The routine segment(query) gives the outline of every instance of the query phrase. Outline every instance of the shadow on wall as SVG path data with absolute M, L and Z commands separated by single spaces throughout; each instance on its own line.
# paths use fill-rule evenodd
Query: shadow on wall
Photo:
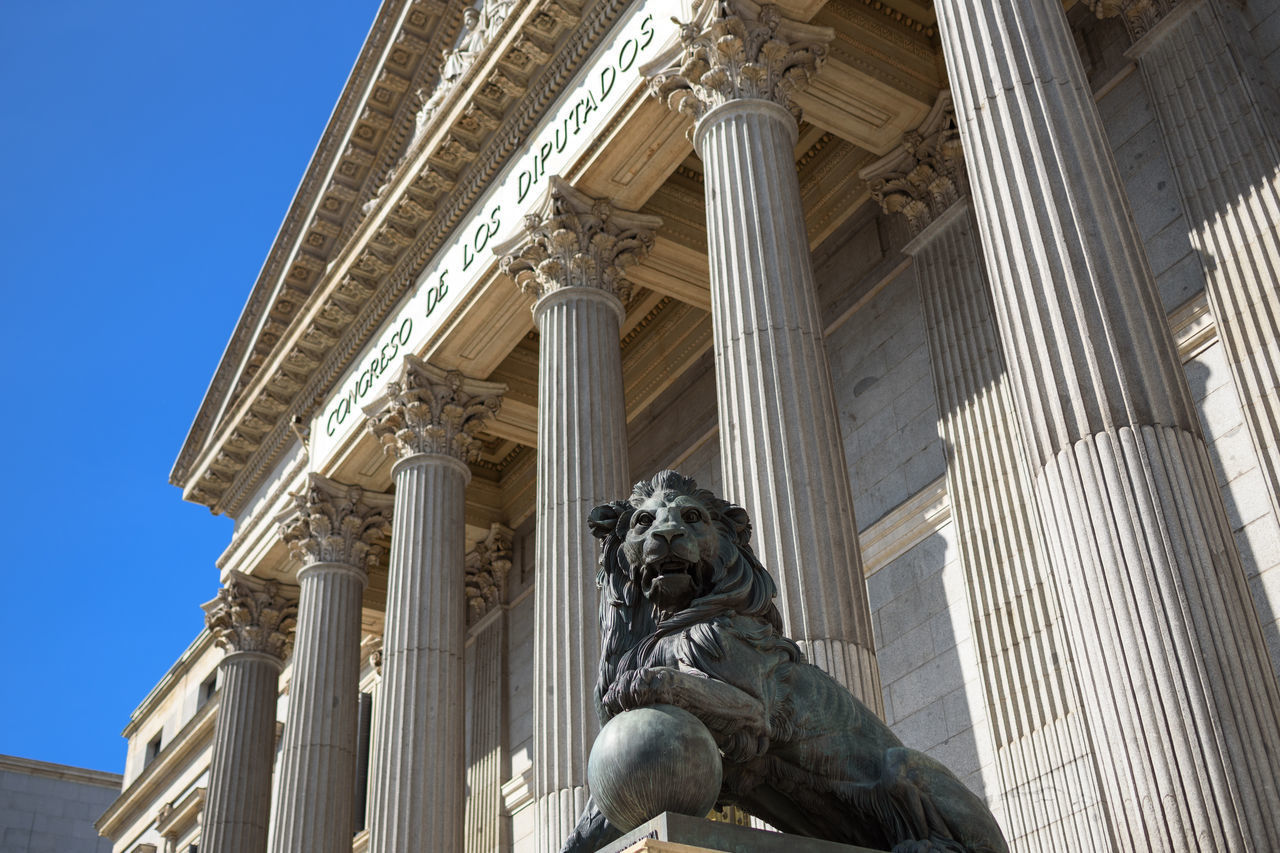
M 1257 542 L 1274 542 L 1280 533 L 1257 454 L 1243 417 L 1238 396 L 1224 364 L 1214 365 L 1224 357 L 1220 343 L 1183 366 L 1207 440 L 1208 452 L 1236 544 L 1274 670 L 1280 679 L 1280 623 L 1263 581 L 1262 573 L 1274 576 L 1280 572 L 1280 554 L 1259 550 Z
M 950 525 L 926 538 L 869 577 L 867 584 L 888 723 L 905 745 L 926 752 L 947 766 L 976 793 L 990 799 L 981 776 L 983 760 L 974 731 L 974 718 L 982 713 L 983 702 L 973 649 L 958 553 Z

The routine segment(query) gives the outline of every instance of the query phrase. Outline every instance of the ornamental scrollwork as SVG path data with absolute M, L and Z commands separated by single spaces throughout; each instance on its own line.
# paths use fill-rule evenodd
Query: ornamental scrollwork
M 505 385 L 471 379 L 456 371 L 445 371 L 415 357 L 406 356 L 398 379 L 390 383 L 383 398 L 364 409 L 369 418 L 368 429 L 382 444 L 386 452 L 403 459 L 419 453 L 451 456 L 465 463 L 478 461 L 482 447 L 478 433 L 500 409 Z
M 1180 4 L 1183 0 L 1085 0 L 1086 5 L 1100 18 L 1120 16 L 1132 41 L 1136 43 L 1140 39 L 1171 11 Z
M 393 496 L 363 490 L 357 486 L 342 484 L 312 472 L 303 489 L 289 495 L 293 506 L 277 518 L 282 538 L 293 556 L 307 564 L 320 563 L 339 563 L 365 569 L 384 547 L 390 533 L 393 510 Z
M 553 290 L 572 287 L 589 287 L 615 294 L 624 302 L 629 298 L 632 285 L 624 276 L 627 267 L 644 259 L 652 248 L 656 229 L 662 225 L 661 219 L 615 207 L 606 200 L 590 198 L 557 176 L 552 176 L 541 204 L 524 218 L 524 233 L 493 250 L 500 257 L 502 270 L 515 281 L 521 290 L 538 298 Z
M 806 86 L 825 58 L 833 30 L 794 22 L 784 17 L 774 4 L 757 5 L 749 0 L 704 0 L 691 23 L 679 22 L 681 49 L 674 62 L 658 70 L 648 69 L 650 92 L 679 113 L 690 115 L 696 120 L 717 106 L 740 99 L 757 99 L 778 103 L 799 118 L 800 112 L 793 99 L 795 94 Z
M 879 161 L 861 172 L 861 176 L 867 181 L 871 195 L 887 214 L 901 214 L 907 219 L 912 235 L 918 235 L 939 216 L 969 192 L 961 140 L 949 94 L 943 92 L 920 127 L 904 134 L 902 144 Z
M 215 599 L 203 605 L 206 626 L 213 636 L 216 645 L 230 652 L 254 652 L 263 653 L 282 661 L 286 659 L 292 646 L 297 614 L 296 597 L 286 594 L 280 583 L 251 578 L 238 572 L 233 572 Z
M 465 592 L 468 605 L 467 622 L 473 624 L 502 602 L 505 595 L 506 579 L 512 564 L 512 539 L 514 532 L 503 525 L 494 523 L 485 539 L 480 541 L 466 556 L 465 571 Z

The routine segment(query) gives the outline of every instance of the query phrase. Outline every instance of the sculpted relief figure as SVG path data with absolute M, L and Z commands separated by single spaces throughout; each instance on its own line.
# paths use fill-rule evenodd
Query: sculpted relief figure
M 931 851 L 1005 853 L 1008 845 L 987 806 L 938 761 L 905 746 L 873 712 L 817 667 L 806 663 L 798 646 L 783 634 L 780 614 L 773 602 L 776 584 L 750 548 L 750 522 L 744 509 L 717 497 L 674 471 L 666 471 L 636 485 L 629 499 L 596 507 L 588 524 L 603 546 L 599 574 L 603 639 L 596 698 L 603 721 L 627 710 L 658 704 L 679 706 L 695 715 L 711 733 L 722 755 L 723 777 L 719 802 L 738 806 L 785 832 L 900 853 Z M 563 850 L 567 853 L 594 851 L 620 835 L 591 801 Z

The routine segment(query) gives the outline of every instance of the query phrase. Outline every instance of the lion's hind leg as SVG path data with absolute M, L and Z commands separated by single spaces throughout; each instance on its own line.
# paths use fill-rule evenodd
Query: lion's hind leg
M 884 769 L 880 785 L 892 804 L 901 834 L 892 849 L 893 853 L 1006 853 L 1008 848 L 998 825 L 983 801 L 961 783 L 945 766 L 921 752 L 903 747 L 895 747 L 886 751 Z

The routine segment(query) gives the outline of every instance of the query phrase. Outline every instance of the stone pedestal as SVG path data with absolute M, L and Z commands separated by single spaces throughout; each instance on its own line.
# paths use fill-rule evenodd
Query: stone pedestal
M 1080 677 L 1115 846 L 1121 849 L 1270 849 L 1280 845 L 1280 699 L 1182 370 L 1061 5 L 1057 0 L 1023 0 L 1015 4 L 936 0 L 938 18 L 1013 395 L 1055 576 L 1064 580 L 1064 619 Z
M 396 491 L 377 724 L 378 738 L 371 769 L 370 852 L 397 853 L 411 849 L 462 850 L 465 794 L 463 658 L 464 622 L 465 488 L 471 476 L 467 463 L 480 455 L 475 434 L 498 409 L 505 386 L 474 381 L 407 356 L 400 377 L 390 384 L 386 397 L 370 405 L 370 429 L 398 459 L 392 470 Z
M 828 672 L 880 714 L 883 707 L 847 466 L 815 290 L 812 263 L 794 159 L 798 131 L 790 97 L 818 66 L 832 31 L 788 21 L 773 7 L 728 1 L 702 4 L 698 19 L 685 29 L 680 50 L 647 68 L 654 94 L 697 119 L 693 140 L 704 167 L 707 226 L 722 465 L 726 497 L 744 506 L 756 523 L 755 551 L 779 581 L 779 603 L 789 634 L 799 641 L 811 661 Z
M 305 562 L 298 574 L 300 588 L 296 642 L 289 696 L 289 707 L 280 759 L 280 779 L 272 845 L 274 853 L 350 853 L 353 830 L 354 790 L 360 664 L 361 605 L 371 547 L 390 532 L 391 498 L 340 484 L 312 473 L 307 488 L 294 496 L 295 508 L 280 518 L 284 537 L 292 552 Z
M 619 342 L 624 300 L 631 287 L 621 273 L 648 252 L 660 220 L 613 208 L 608 202 L 589 198 L 554 177 L 539 209 L 527 218 L 526 233 L 495 250 L 508 274 L 537 298 L 533 316 L 540 333 L 536 542 L 534 698 L 534 791 L 538 812 L 539 852 L 555 853 L 572 830 L 586 803 L 586 762 L 599 725 L 593 688 L 600 659 L 598 601 L 595 579 L 598 547 L 585 526 L 591 509 L 627 493 L 630 487 L 625 406 Z
M 646 823 L 601 849 L 598 853 L 631 853 L 635 851 L 661 851 L 665 853 L 696 853 L 701 850 L 710 853 L 879 853 L 865 848 L 793 835 L 759 830 L 733 824 L 706 820 L 668 812 Z
M 204 605 L 207 626 L 227 654 L 220 664 L 221 682 L 208 792 L 202 819 L 202 849 L 219 853 L 266 853 L 271 801 L 271 780 L 275 754 L 275 723 L 280 671 L 292 645 L 297 608 L 292 599 L 283 595 L 280 586 L 234 573 L 216 599 Z

